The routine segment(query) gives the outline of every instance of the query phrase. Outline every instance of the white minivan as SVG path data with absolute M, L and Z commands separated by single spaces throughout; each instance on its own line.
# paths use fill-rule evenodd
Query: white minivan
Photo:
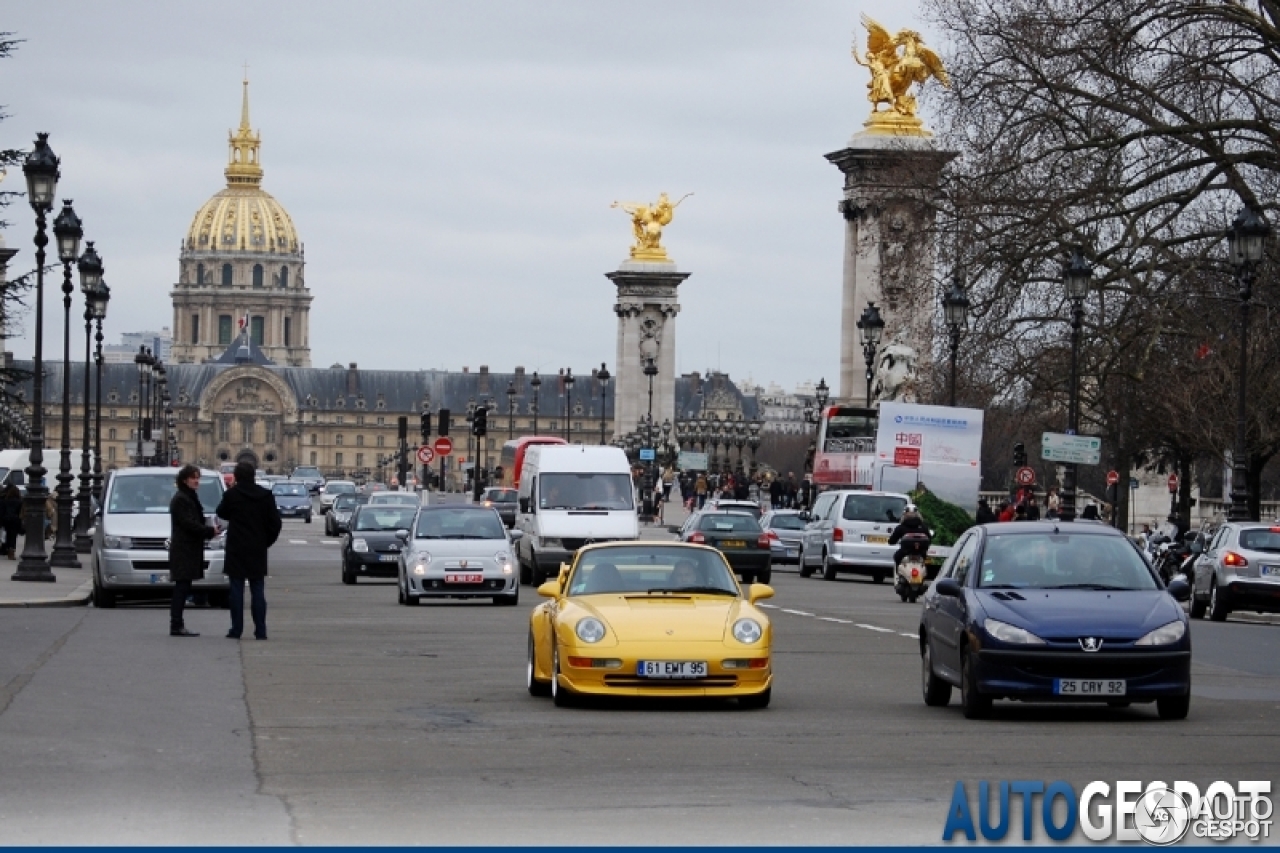
M 523 535 L 516 544 L 521 580 L 536 587 L 558 574 L 560 565 L 570 561 L 577 549 L 586 543 L 639 539 L 639 525 L 630 465 L 621 448 L 605 446 L 562 445 L 531 445 L 525 451 L 519 483 L 516 527 Z

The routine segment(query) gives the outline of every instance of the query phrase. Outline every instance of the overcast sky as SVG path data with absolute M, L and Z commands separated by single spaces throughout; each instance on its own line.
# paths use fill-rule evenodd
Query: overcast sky
M 313 366 L 352 362 L 380 369 L 558 369 L 616 365 L 615 287 L 603 276 L 627 256 L 631 225 L 609 202 L 691 193 L 662 238 L 679 269 L 693 273 L 680 291 L 677 360 L 680 372 L 720 367 L 736 378 L 784 384 L 838 378 L 841 257 L 841 175 L 822 155 L 842 148 L 868 115 L 864 71 L 848 53 L 863 10 L 891 29 L 920 26 L 914 0 L 899 2 L 506 2 L 90 3 L 64 2 L 8 5 L 0 27 L 27 41 L 0 68 L 7 119 L 0 123 L 0 146 L 29 148 L 36 131 L 46 131 L 62 163 L 61 196 L 71 198 L 104 259 L 111 292 L 108 343 L 124 332 L 171 325 L 179 245 L 199 205 L 225 186 L 226 133 L 239 122 L 242 64 L 249 62 L 253 127 L 262 134 L 263 187 L 289 210 L 306 248 Z M 30 208 L 11 206 L 6 242 L 22 251 L 11 266 L 21 272 L 33 264 Z M 61 300 L 46 296 L 46 358 L 61 353 Z M 8 345 L 20 359 L 32 355 L 31 332 Z

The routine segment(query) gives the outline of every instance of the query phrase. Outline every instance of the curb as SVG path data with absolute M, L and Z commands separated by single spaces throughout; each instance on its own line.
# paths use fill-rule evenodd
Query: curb
M 86 581 L 63 598 L 35 598 L 19 601 L 6 601 L 0 600 L 0 608 L 28 608 L 51 607 L 72 607 L 88 605 L 92 593 L 93 581 Z

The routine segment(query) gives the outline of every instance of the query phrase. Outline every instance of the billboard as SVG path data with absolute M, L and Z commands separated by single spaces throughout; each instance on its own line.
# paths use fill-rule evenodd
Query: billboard
M 904 491 L 915 483 L 922 483 L 939 498 L 962 507 L 973 516 L 976 512 L 981 476 L 980 463 L 984 412 L 976 409 L 889 402 L 882 402 L 879 407 L 879 419 L 876 443 L 876 478 L 873 488 L 889 491 Z

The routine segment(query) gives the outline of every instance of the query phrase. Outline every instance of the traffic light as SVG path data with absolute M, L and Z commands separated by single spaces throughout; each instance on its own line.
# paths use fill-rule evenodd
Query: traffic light
M 421 428 L 420 430 L 422 438 L 425 444 L 429 439 L 431 434 L 432 418 L 431 414 L 428 412 L 423 412 L 421 415 Z
M 1013 463 L 1015 467 L 1023 467 L 1027 465 L 1027 457 L 1024 444 L 1022 442 L 1018 442 L 1013 445 Z
M 472 434 L 478 437 L 483 437 L 487 435 L 487 420 L 488 406 L 480 406 L 475 410 L 472 423 Z
M 439 410 L 438 420 L 439 436 L 446 437 L 449 435 L 450 423 L 450 411 L 446 407 Z

